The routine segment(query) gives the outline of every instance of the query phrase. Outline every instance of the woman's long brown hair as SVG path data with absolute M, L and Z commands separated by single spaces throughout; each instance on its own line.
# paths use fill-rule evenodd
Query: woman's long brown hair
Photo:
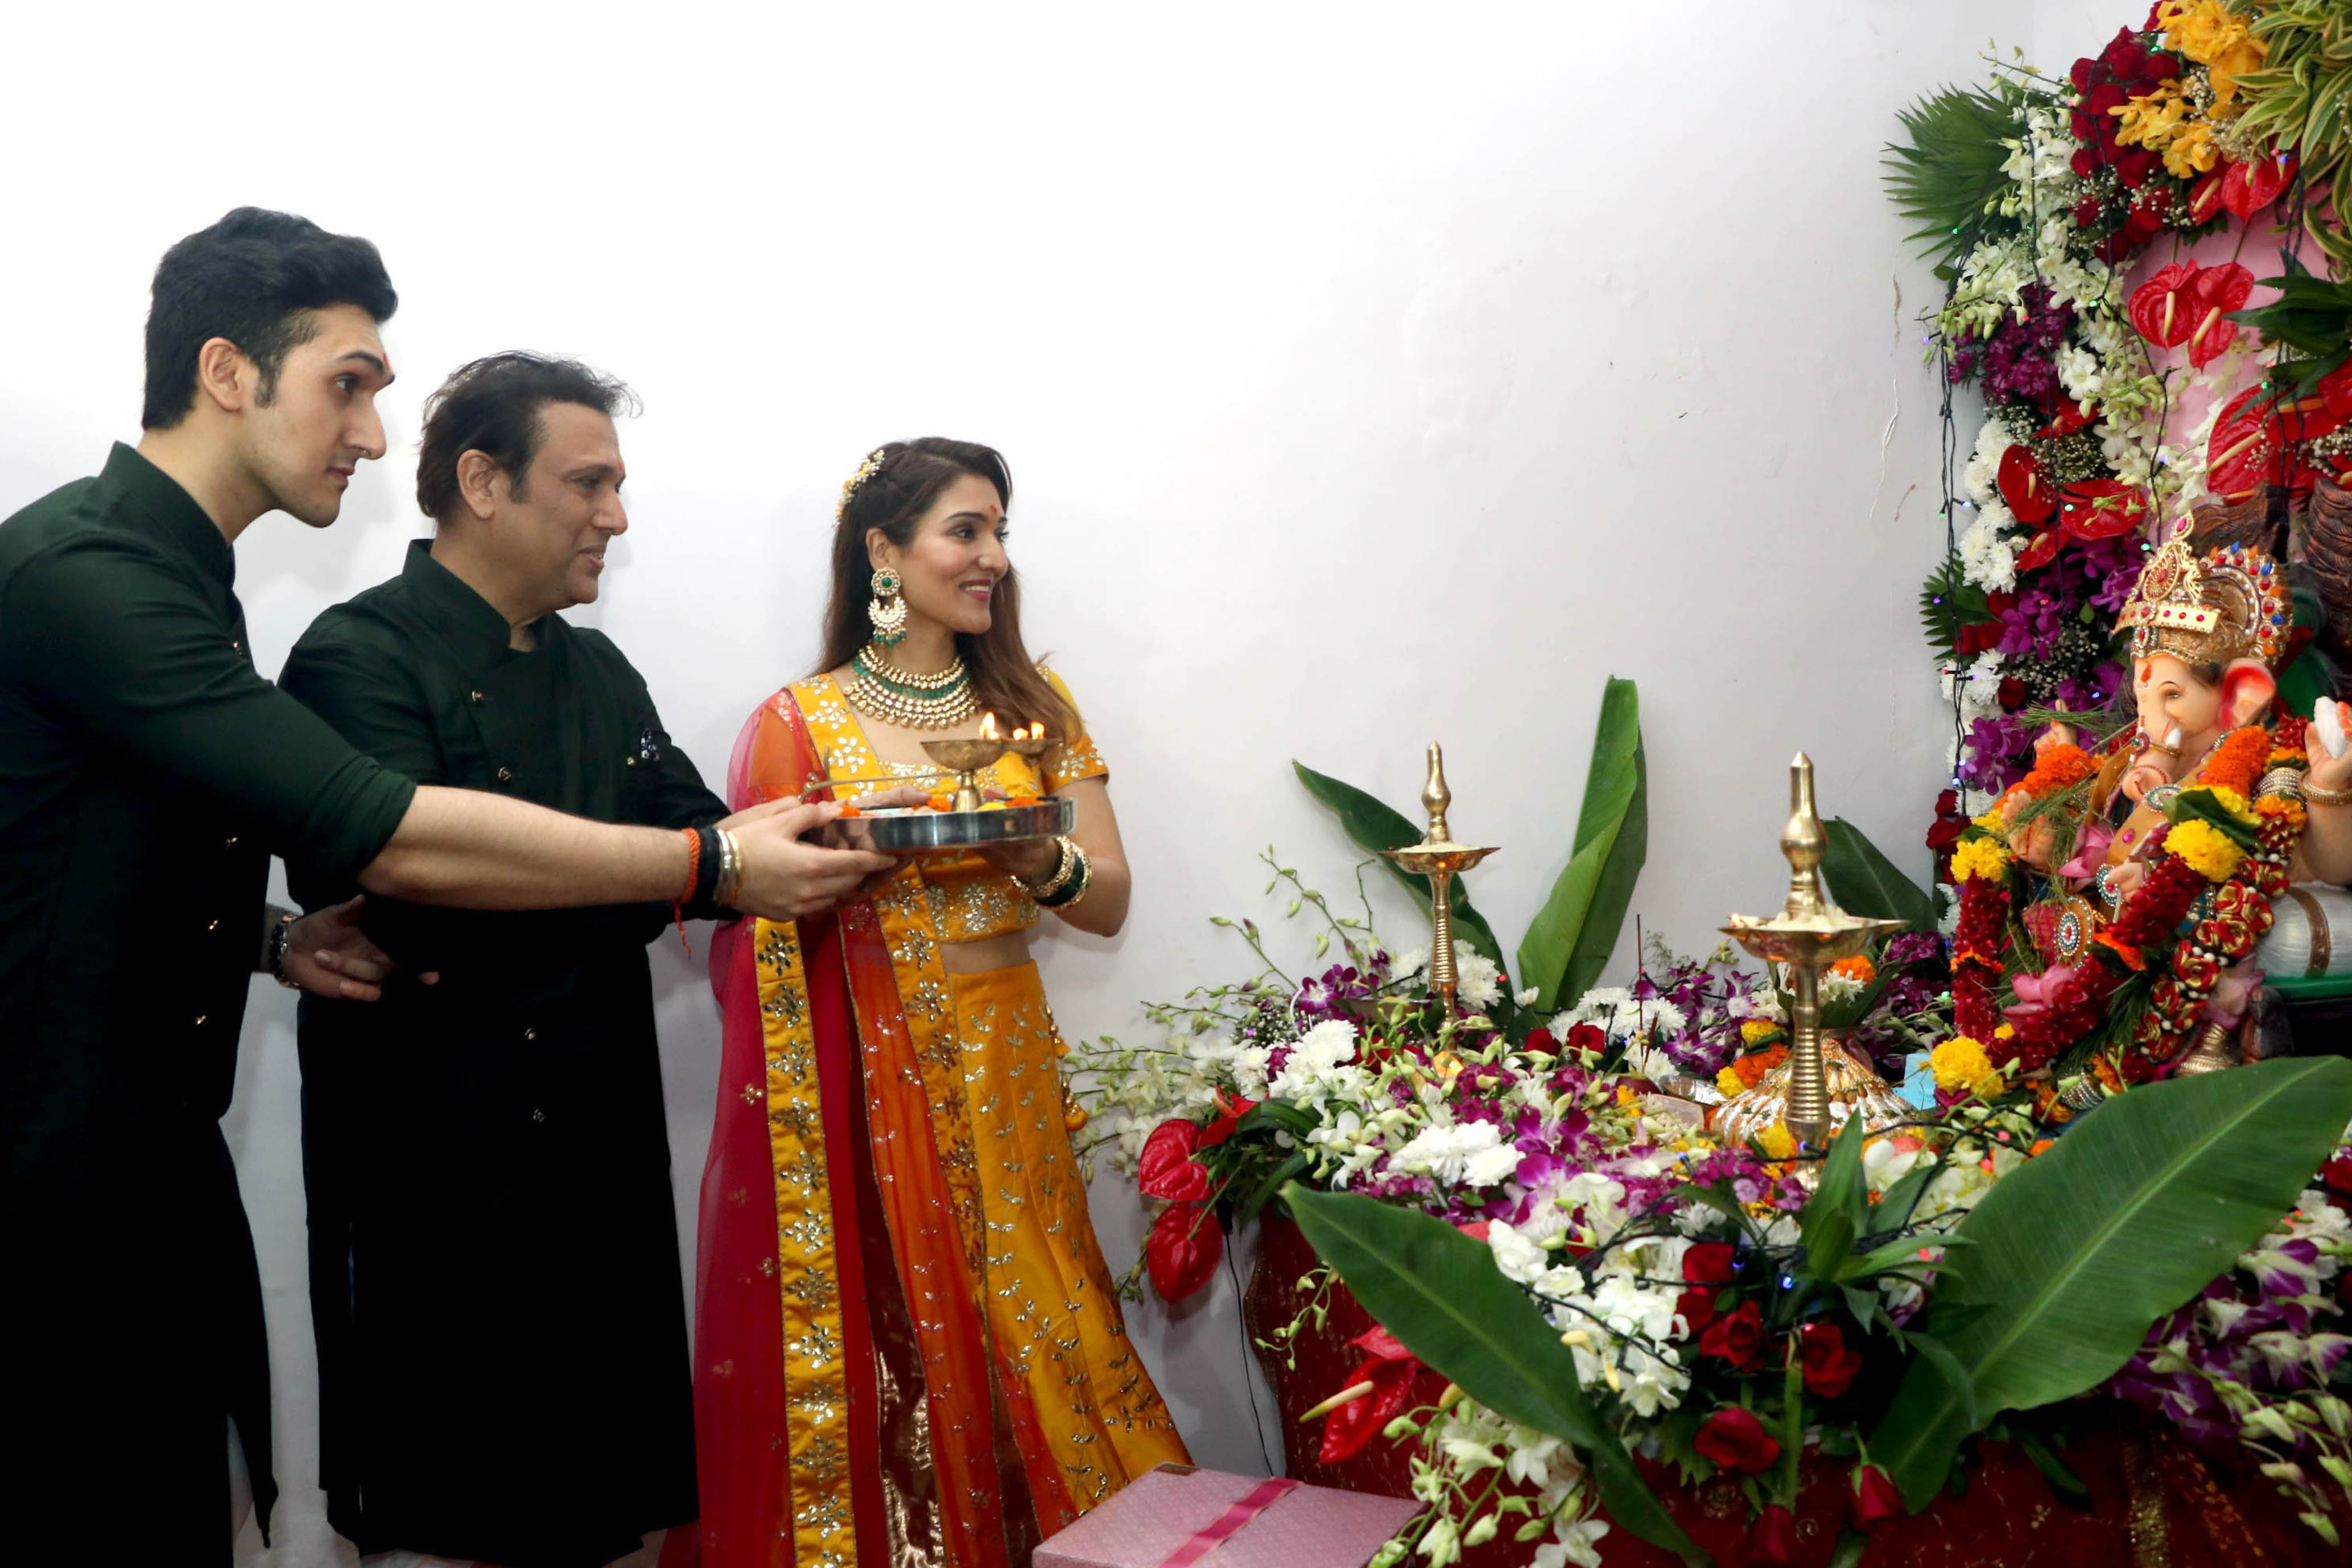
M 944 489 L 966 474 L 990 481 L 1008 513 L 1013 497 L 1009 468 L 1000 452 L 985 446 L 940 437 L 884 445 L 880 467 L 858 483 L 836 524 L 832 551 L 833 579 L 824 617 L 824 641 L 817 675 L 842 668 L 872 639 L 872 626 L 866 611 L 873 569 L 866 542 L 867 531 L 877 528 L 902 550 L 910 543 L 920 520 Z M 1066 740 L 1079 730 L 1078 716 L 1038 672 L 1024 647 L 1019 625 L 1019 575 L 1009 567 L 992 597 L 992 626 L 982 636 L 955 635 L 955 647 L 968 668 L 978 702 L 1009 727 L 1042 723 L 1050 736 Z

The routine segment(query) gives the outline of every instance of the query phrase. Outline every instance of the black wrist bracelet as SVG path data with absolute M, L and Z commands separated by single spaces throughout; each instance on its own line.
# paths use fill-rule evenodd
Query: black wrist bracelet
M 701 846 L 696 869 L 696 878 L 691 898 L 686 901 L 689 907 L 707 908 L 712 904 L 721 871 L 721 847 L 715 827 L 705 826 L 696 829 Z

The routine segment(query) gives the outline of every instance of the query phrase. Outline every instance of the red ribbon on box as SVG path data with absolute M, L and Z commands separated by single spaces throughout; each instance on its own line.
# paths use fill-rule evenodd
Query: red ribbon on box
M 1282 1478 L 1269 1478 L 1233 1504 L 1215 1521 L 1189 1538 L 1160 1563 L 1159 1568 L 1189 1568 L 1229 1540 L 1260 1514 L 1303 1484 L 1297 1480 Z

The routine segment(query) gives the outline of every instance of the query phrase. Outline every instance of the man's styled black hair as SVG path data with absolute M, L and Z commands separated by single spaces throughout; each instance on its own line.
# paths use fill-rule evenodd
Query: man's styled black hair
M 526 500 L 527 475 L 541 438 L 540 409 L 550 403 L 575 404 L 612 416 L 637 410 L 636 397 L 625 384 L 574 360 L 510 351 L 478 359 L 457 369 L 426 401 L 420 445 L 416 495 L 422 511 L 445 523 L 459 510 L 458 461 L 469 449 L 483 452 L 508 476 L 514 497 Z
M 375 245 L 360 237 L 334 235 L 297 216 L 242 206 L 170 247 L 157 268 L 146 331 L 146 371 L 142 427 L 170 428 L 183 420 L 195 395 L 199 350 L 207 340 L 222 337 L 236 344 L 261 371 L 258 402 L 270 403 L 284 354 L 317 333 L 310 311 L 336 304 L 356 305 L 380 323 L 394 315 L 398 300 Z

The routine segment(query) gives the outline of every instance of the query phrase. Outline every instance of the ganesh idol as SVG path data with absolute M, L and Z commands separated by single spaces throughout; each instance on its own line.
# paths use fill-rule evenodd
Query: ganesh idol
M 1995 804 L 1954 861 L 1961 899 L 1954 995 L 1965 1033 L 1990 1033 L 2025 1074 L 2058 1075 L 2109 1064 L 2101 1076 L 2132 1081 L 2228 1065 L 2248 1048 L 2240 1029 L 2263 974 L 2253 952 L 2273 922 L 2272 904 L 2300 880 L 2352 881 L 2352 709 L 2324 697 L 2308 721 L 2279 704 L 2279 670 L 2293 650 L 2294 611 L 2277 525 L 2214 510 L 2203 531 L 2185 518 L 2149 559 L 2117 623 L 2129 633 L 2136 722 L 2087 747 L 2074 727 L 2055 724 L 2039 743 L 2035 768 Z M 2021 928 L 2032 936 L 2032 953 L 2006 934 Z

